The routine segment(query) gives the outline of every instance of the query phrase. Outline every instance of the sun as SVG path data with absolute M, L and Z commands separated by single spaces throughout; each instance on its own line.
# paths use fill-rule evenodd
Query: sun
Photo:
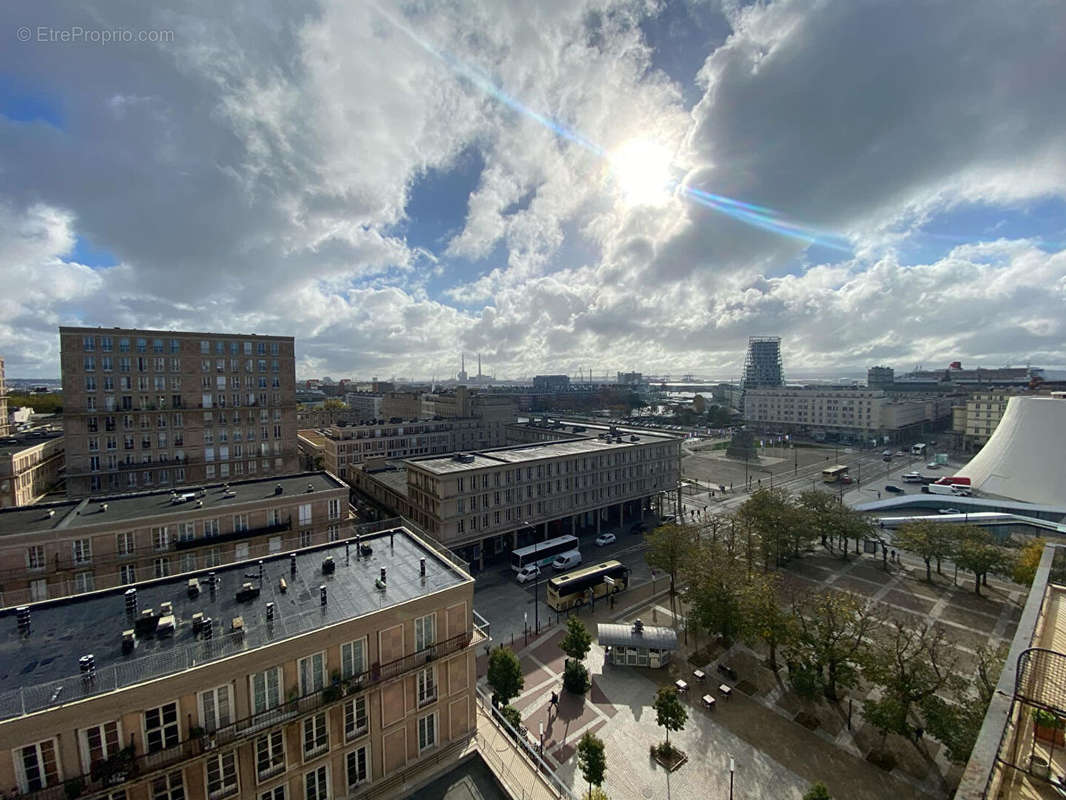
M 671 195 L 672 178 L 671 169 L 672 158 L 670 151 L 661 144 L 645 139 L 631 139 L 612 152 L 608 158 L 610 172 L 627 205 L 663 205 Z

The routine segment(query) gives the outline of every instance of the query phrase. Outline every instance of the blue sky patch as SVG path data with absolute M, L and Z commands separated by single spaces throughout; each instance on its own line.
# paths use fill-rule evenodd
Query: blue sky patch
M 119 261 L 110 251 L 94 246 L 86 237 L 78 236 L 74 247 L 65 260 L 69 263 L 76 263 L 95 268 L 104 268 L 117 265 Z
M 21 85 L 13 76 L 0 74 L 0 115 L 16 122 L 43 122 L 60 129 L 64 129 L 64 118 L 58 101 L 40 92 L 32 91 Z

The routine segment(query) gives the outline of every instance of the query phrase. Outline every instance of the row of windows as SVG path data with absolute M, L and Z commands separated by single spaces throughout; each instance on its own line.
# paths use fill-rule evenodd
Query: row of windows
M 98 385 L 97 375 L 89 374 L 84 376 L 85 392 L 96 392 L 100 386 L 106 391 L 115 391 L 115 379 L 113 375 L 104 375 Z M 157 375 L 150 379 L 146 374 L 137 377 L 137 391 L 165 391 L 168 383 L 165 376 Z M 120 375 L 118 381 L 119 391 L 133 391 L 133 378 L 128 375 Z M 182 376 L 171 376 L 169 383 L 171 391 L 180 391 L 182 387 Z
M 247 356 L 253 354 L 253 346 L 257 355 L 266 355 L 268 346 L 270 355 L 276 356 L 280 354 L 280 343 L 259 341 L 255 342 L 247 341 L 241 342 L 233 341 L 215 340 L 213 349 L 216 355 L 225 355 L 227 351 L 231 355 L 238 355 L 242 353 Z M 212 351 L 212 343 L 208 340 L 200 340 L 200 355 L 209 355 Z
M 113 336 L 95 336 L 87 335 L 82 337 L 82 347 L 85 352 L 92 352 L 96 350 L 98 345 L 100 350 L 104 352 L 112 352 L 114 344 Z M 163 353 L 167 348 L 171 354 L 180 353 L 180 341 L 172 337 L 168 342 L 161 338 L 152 338 L 151 343 L 152 353 Z M 146 353 L 149 344 L 148 339 L 144 337 L 137 337 L 132 341 L 137 353 Z M 130 337 L 118 337 L 118 352 L 130 352 L 131 342 Z
M 631 450 L 596 456 L 571 459 L 526 467 L 524 481 L 529 482 L 566 474 L 606 469 L 610 467 L 641 462 L 663 457 L 665 453 L 651 453 L 651 448 L 644 448 L 635 451 Z M 461 477 L 457 479 L 457 493 L 473 492 L 490 487 L 490 475 L 487 471 L 479 476 Z M 523 471 L 520 467 L 515 469 L 496 470 L 491 475 L 491 483 L 494 488 L 523 482 Z M 420 473 L 412 475 L 415 485 L 437 483 Z M 657 452 L 663 448 L 656 448 Z

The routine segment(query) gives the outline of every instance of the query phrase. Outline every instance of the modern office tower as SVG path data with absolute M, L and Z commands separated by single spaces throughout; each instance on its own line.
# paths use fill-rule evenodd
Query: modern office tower
M 328 800 L 360 796 L 392 796 L 398 786 L 411 791 L 457 763 L 476 728 L 475 649 L 486 637 L 474 623 L 473 582 L 464 565 L 446 551 L 403 526 L 377 534 L 239 563 L 215 570 L 8 610 L 0 614 L 0 645 L 21 665 L 0 678 L 0 790 L 36 800 L 77 796 L 134 800 L 264 800 Z
M 77 498 L 99 493 L 189 485 L 211 480 L 292 473 L 298 470 L 294 345 L 293 337 L 117 329 L 61 327 L 60 331 L 68 496 Z
M 743 389 L 748 389 L 780 386 L 784 384 L 780 347 L 780 337 L 749 337 L 743 382 Z

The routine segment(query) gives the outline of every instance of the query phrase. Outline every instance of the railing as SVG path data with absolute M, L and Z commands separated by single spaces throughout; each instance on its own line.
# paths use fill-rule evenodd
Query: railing
M 290 515 L 286 521 L 250 529 L 233 531 L 213 536 L 206 536 L 190 539 L 174 541 L 174 550 L 184 550 L 199 547 L 204 547 L 218 543 L 236 540 L 242 540 L 285 531 L 292 530 L 292 519 Z
M 14 795 L 29 800 L 61 800 L 101 791 L 131 779 L 147 777 L 149 773 L 172 768 L 178 764 L 258 736 L 264 731 L 283 723 L 293 722 L 343 703 L 351 696 L 362 692 L 377 684 L 397 678 L 432 661 L 449 656 L 469 647 L 476 647 L 482 640 L 476 628 L 382 665 L 375 664 L 364 672 L 225 726 L 207 734 L 189 738 L 175 745 L 152 752 L 131 756 L 124 750 L 114 758 L 97 766 L 97 770 L 46 789 Z M 66 787 L 79 783 L 82 791 L 72 795 Z M 109 775 L 111 779 L 99 777 L 104 774 Z

